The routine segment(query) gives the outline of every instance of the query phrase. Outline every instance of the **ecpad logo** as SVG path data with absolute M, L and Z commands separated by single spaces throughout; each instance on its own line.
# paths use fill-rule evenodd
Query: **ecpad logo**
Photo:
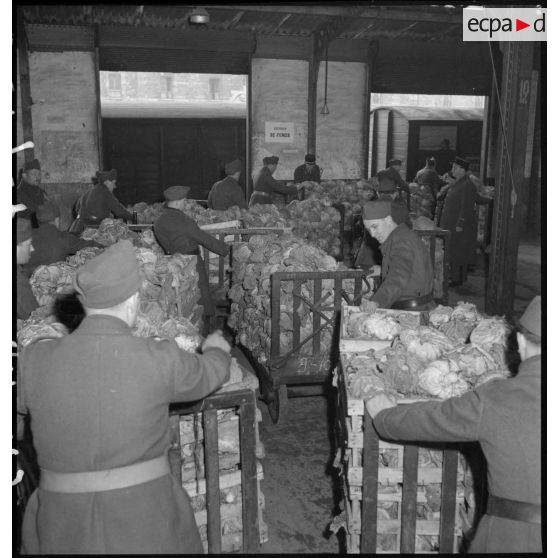
M 463 9 L 463 41 L 546 41 L 546 9 L 538 8 L 495 8 L 469 7 Z

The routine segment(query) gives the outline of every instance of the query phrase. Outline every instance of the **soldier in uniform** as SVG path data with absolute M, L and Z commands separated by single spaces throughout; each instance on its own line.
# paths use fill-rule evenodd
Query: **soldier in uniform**
M 468 551 L 472 553 L 542 553 L 541 511 L 541 299 L 538 295 L 532 301 L 519 321 L 520 329 L 517 334 L 518 347 L 522 362 L 516 377 L 490 381 L 459 397 L 453 397 L 443 401 L 424 402 L 398 406 L 388 395 L 381 393 L 366 402 L 366 408 L 374 420 L 374 425 L 380 436 L 385 439 L 428 442 L 479 442 L 487 462 L 489 495 L 486 512 L 480 522 Z
M 77 218 L 69 229 L 73 234 L 80 234 L 86 226 L 98 225 L 105 219 L 111 217 L 111 214 L 118 218 L 132 221 L 133 216 L 116 198 L 113 191 L 116 187 L 117 173 L 115 169 L 108 171 L 100 171 L 96 173 L 97 182 L 92 189 L 81 196 L 76 203 Z
M 21 211 L 17 214 L 17 218 L 31 219 L 31 223 L 34 228 L 38 227 L 35 214 L 36 208 L 47 200 L 47 193 L 40 187 L 42 175 L 40 163 L 36 158 L 31 161 L 25 163 L 21 171 L 21 179 L 16 190 L 17 204 L 22 204 L 26 206 L 25 210 Z
M 128 240 L 122 240 L 78 269 L 74 284 L 87 315 L 74 332 L 61 338 L 36 341 L 26 347 L 20 359 L 18 389 L 18 413 L 29 413 L 41 473 L 39 487 L 31 496 L 24 514 L 22 554 L 139 554 L 202 553 L 202 544 L 188 496 L 170 472 L 167 453 L 170 444 L 169 403 L 179 401 L 195 401 L 208 395 L 229 379 L 230 347 L 219 332 L 211 334 L 202 345 L 202 354 L 184 352 L 174 341 L 135 337 L 130 334 L 138 312 L 141 280 L 133 246 Z
M 222 256 L 226 256 L 229 252 L 228 245 L 200 229 L 196 222 L 184 213 L 190 188 L 186 186 L 172 186 L 164 191 L 166 202 L 163 212 L 154 224 L 154 231 L 156 238 L 167 254 L 178 253 L 188 255 L 197 255 L 197 270 L 199 278 L 200 302 L 204 309 L 204 316 L 213 316 L 216 312 L 215 304 L 211 297 L 209 289 L 209 282 L 205 266 L 200 253 L 200 244 L 209 250 Z
M 249 208 L 256 204 L 273 204 L 273 192 L 287 195 L 296 195 L 298 191 L 298 187 L 284 185 L 280 182 L 274 179 L 272 175 L 276 170 L 279 159 L 277 156 L 263 157 L 263 167 L 256 175 L 254 181 L 254 191 L 251 196 L 249 203 Z
M 404 196 L 406 196 L 406 205 L 409 212 L 410 210 L 410 193 L 408 185 L 405 181 L 401 176 L 400 172 L 402 165 L 402 161 L 398 159 L 391 159 L 388 163 L 388 167 L 384 171 L 384 176 L 392 180 L 395 184 L 397 190 L 399 190 L 400 195 L 400 199 Z
M 17 304 L 17 318 L 22 319 L 27 319 L 31 313 L 38 307 L 38 303 L 33 293 L 30 285 L 28 276 L 23 269 L 23 266 L 27 264 L 34 250 L 32 242 L 32 229 L 30 219 L 16 219 L 17 234 L 16 263 L 16 282 Z
M 294 172 L 294 182 L 299 183 L 307 181 L 311 181 L 319 183 L 321 182 L 321 176 L 320 167 L 316 163 L 316 156 L 313 154 L 305 154 L 305 163 L 297 167 Z
M 238 182 L 242 169 L 242 162 L 238 159 L 225 165 L 226 178 L 215 183 L 209 192 L 208 201 L 208 208 L 216 210 L 225 210 L 237 205 L 240 209 L 247 209 L 248 205 L 241 187 Z
M 372 201 L 365 204 L 363 208 L 363 222 L 370 235 L 379 241 L 382 254 L 381 275 L 381 284 L 369 299 L 364 300 L 362 306 L 365 311 L 372 312 L 379 308 L 391 308 L 405 310 L 426 310 L 435 306 L 432 299 L 433 273 L 431 259 L 426 246 L 414 231 L 409 229 L 405 224 L 396 222 L 400 209 L 395 201 Z
M 450 267 L 450 286 L 457 286 L 462 284 L 466 279 L 468 265 L 476 263 L 477 229 L 477 218 L 475 206 L 478 195 L 477 188 L 468 176 L 469 162 L 461 157 L 455 157 L 452 168 L 452 173 L 456 180 L 450 184 L 441 209 L 439 226 L 451 232 L 448 252 Z
M 37 206 L 36 215 L 39 227 L 32 231 L 32 241 L 34 250 L 29 261 L 24 267 L 29 275 L 40 265 L 46 265 L 65 260 L 67 256 L 74 254 L 83 248 L 91 246 L 100 247 L 105 247 L 94 241 L 83 240 L 75 235 L 65 231 L 60 231 L 60 211 L 58 206 L 53 202 L 47 201 L 43 205 Z
M 400 193 L 396 187 L 396 183 L 390 175 L 384 170 L 378 172 L 377 177 L 379 184 L 376 190 L 377 201 L 394 201 L 393 213 L 392 217 L 396 224 L 404 223 L 412 230 L 412 224 L 405 202 L 401 200 Z M 362 241 L 354 261 L 354 266 L 363 269 L 368 269 L 375 265 L 381 264 L 382 256 L 378 240 L 374 238 L 365 230 Z

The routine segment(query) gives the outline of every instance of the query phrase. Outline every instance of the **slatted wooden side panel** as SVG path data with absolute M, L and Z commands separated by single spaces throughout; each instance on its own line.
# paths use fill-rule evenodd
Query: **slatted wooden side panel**
M 336 442 L 342 465 L 340 473 L 344 495 L 347 531 L 347 552 L 370 554 L 385 552 L 416 553 L 417 536 L 438 537 L 440 553 L 457 553 L 461 532 L 459 527 L 461 521 L 456 509 L 462 508 L 463 490 L 456 490 L 462 478 L 459 468 L 458 450 L 453 447 L 428 445 L 428 449 L 443 451 L 442 467 L 419 466 L 420 444 L 389 443 L 379 439 L 363 400 L 350 399 L 347 394 L 341 359 L 333 385 L 337 385 Z M 424 491 L 419 495 L 418 488 L 430 484 L 441 484 L 441 506 L 439 519 L 417 519 L 417 505 L 425 502 Z M 380 502 L 398 504 L 397 519 L 379 519 L 378 510 Z M 396 463 L 385 468 L 380 466 L 380 455 L 382 451 L 397 451 Z M 388 551 L 382 549 L 380 537 L 392 536 L 396 546 Z M 384 493 L 379 490 L 383 486 L 401 487 L 393 492 Z
M 202 481 L 205 487 L 207 520 L 208 553 L 213 554 L 222 553 L 221 517 L 219 455 L 218 450 L 218 429 L 217 410 L 226 409 L 237 409 L 239 414 L 241 480 L 242 490 L 242 523 L 243 553 L 258 553 L 260 546 L 258 492 L 258 470 L 256 456 L 256 402 L 254 392 L 248 389 L 213 395 L 196 404 L 186 403 L 174 403 L 171 407 L 170 423 L 171 427 L 171 450 L 169 456 L 172 473 L 182 485 L 181 472 L 180 436 L 179 421 L 181 415 L 202 413 L 204 437 L 205 480 Z

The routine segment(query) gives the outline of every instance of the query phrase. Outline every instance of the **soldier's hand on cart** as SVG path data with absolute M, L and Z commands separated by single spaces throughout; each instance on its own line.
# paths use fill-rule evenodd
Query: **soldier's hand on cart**
M 392 396 L 384 392 L 380 392 L 370 399 L 366 401 L 365 405 L 368 412 L 372 418 L 375 418 L 377 414 L 381 411 L 385 409 L 391 408 L 397 405 L 396 399 Z
M 375 302 L 371 300 L 364 299 L 361 304 L 360 308 L 363 312 L 374 313 L 378 307 L 378 303 Z
M 203 353 L 204 351 L 210 348 L 218 348 L 223 350 L 228 353 L 230 353 L 231 347 L 230 345 L 224 337 L 221 330 L 217 330 L 208 335 L 208 336 L 203 343 L 201 348 Z

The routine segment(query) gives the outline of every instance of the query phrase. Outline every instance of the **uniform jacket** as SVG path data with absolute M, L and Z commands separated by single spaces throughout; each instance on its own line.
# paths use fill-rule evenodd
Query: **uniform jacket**
M 128 220 L 132 220 L 132 215 L 116 198 L 104 184 L 96 184 L 93 188 L 81 196 L 76 205 L 76 211 L 83 221 L 85 226 L 99 224 L 103 219 L 111 217 L 111 212 L 115 217 Z
M 382 254 L 381 285 L 371 298 L 371 300 L 378 303 L 381 308 L 390 308 L 393 302 L 425 296 L 432 292 L 433 273 L 431 259 L 426 246 L 414 231 L 410 230 L 405 224 L 399 224 L 380 247 Z
M 165 206 L 163 212 L 154 224 L 154 232 L 157 239 L 165 251 L 169 254 L 179 253 L 184 254 L 198 253 L 197 270 L 199 279 L 200 303 L 204 308 L 204 315 L 213 315 L 215 311 L 215 305 L 211 297 L 209 289 L 209 280 L 204 263 L 199 251 L 200 244 L 209 250 L 222 256 L 228 255 L 229 251 L 228 245 L 200 229 L 196 222 L 179 210 Z
M 410 196 L 409 187 L 407 183 L 403 179 L 398 171 L 392 167 L 388 167 L 385 171 L 386 172 L 386 176 L 390 178 L 395 182 L 396 186 L 399 191 L 406 192 L 402 196 L 405 201 L 407 208 L 410 208 Z
M 380 436 L 388 439 L 431 442 L 458 442 L 479 441 L 487 461 L 489 492 L 495 496 L 535 504 L 541 504 L 541 356 L 536 356 L 528 359 L 521 364 L 517 376 L 510 379 L 492 381 L 460 397 L 451 398 L 442 402 L 430 402 L 401 406 L 380 412 L 373 421 Z M 469 550 L 478 553 L 542 552 L 541 526 L 492 516 L 483 516 Z
M 20 360 L 18 390 L 18 412 L 30 412 L 33 436 L 40 467 L 57 472 L 81 472 L 116 468 L 152 459 L 165 453 L 170 445 L 168 407 L 170 402 L 199 400 L 212 392 L 229 378 L 230 356 L 220 349 L 208 349 L 204 355 L 185 353 L 172 341 L 139 338 L 132 336 L 126 323 L 112 316 L 94 315 L 85 318 L 73 333 L 62 338 L 32 343 L 24 350 Z M 71 554 L 140 553 L 202 553 L 201 541 L 188 497 L 173 476 L 167 475 L 158 479 L 127 488 L 95 493 L 65 494 L 38 489 L 32 495 L 25 511 L 23 527 L 23 553 Z
M 27 209 L 16 214 L 17 218 L 26 218 L 31 220 L 33 227 L 37 228 L 38 224 L 36 217 L 36 210 L 38 206 L 44 204 L 48 197 L 45 191 L 38 186 L 32 185 L 22 179 L 19 184 L 16 190 L 16 194 L 17 204 L 22 204 L 26 205 Z
M 16 283 L 17 305 L 17 318 L 22 319 L 27 319 L 32 312 L 38 307 L 38 303 L 32 291 L 28 277 L 21 265 L 16 265 Z
M 425 185 L 429 186 L 434 197 L 445 184 L 444 182 L 433 168 L 425 167 L 418 171 L 416 175 L 415 180 L 419 185 Z
M 64 261 L 68 255 L 74 254 L 79 250 L 88 246 L 102 246 L 96 242 L 84 240 L 73 234 L 64 231 L 60 231 L 57 227 L 49 223 L 44 223 L 32 231 L 32 243 L 34 250 L 31 254 L 30 261 L 23 267 L 29 274 L 40 265 L 48 265 L 55 262 Z
M 440 227 L 451 232 L 449 251 L 449 261 L 451 265 L 466 265 L 476 261 L 477 228 L 477 218 L 475 208 L 475 204 L 477 197 L 477 189 L 469 177 L 465 176 L 455 182 L 448 190 L 444 200 L 440 215 Z M 460 227 L 464 230 L 458 233 L 455 227 Z
M 317 165 L 312 165 L 310 171 L 307 170 L 306 164 L 303 164 L 295 168 L 294 175 L 294 182 L 299 183 L 306 181 L 321 182 L 320 169 Z
M 247 209 L 248 205 L 241 187 L 235 179 L 228 175 L 226 178 L 215 183 L 209 192 L 208 201 L 208 208 L 216 210 L 225 210 L 231 207 L 236 206 L 242 209 Z
M 258 192 L 263 192 L 272 196 L 274 192 L 289 195 L 296 195 L 298 191 L 296 187 L 284 185 L 280 182 L 273 178 L 271 171 L 266 165 L 256 174 L 254 181 L 254 193 Z M 272 203 L 272 197 L 265 196 L 271 201 L 266 202 L 260 201 L 255 203 Z

